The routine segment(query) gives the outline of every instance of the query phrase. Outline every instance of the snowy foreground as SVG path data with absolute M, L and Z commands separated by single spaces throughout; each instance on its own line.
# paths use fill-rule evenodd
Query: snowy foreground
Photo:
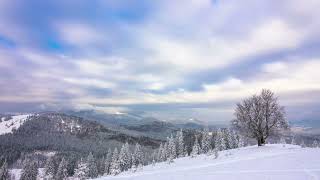
M 193 158 L 187 157 L 176 159 L 174 163 L 170 164 L 166 163 L 157 163 L 155 166 L 149 165 L 142 168 L 144 169 L 134 173 L 130 172 L 125 172 L 115 176 L 109 176 L 98 178 L 101 180 L 115 179 L 120 180 L 175 180 L 211 180 L 215 179 L 224 180 L 303 180 L 311 180 L 320 179 L 320 148 L 301 148 L 300 146 L 290 145 L 272 144 L 262 147 L 253 146 L 237 149 L 235 149 L 219 152 L 219 157 L 214 160 L 214 156 L 202 155 Z

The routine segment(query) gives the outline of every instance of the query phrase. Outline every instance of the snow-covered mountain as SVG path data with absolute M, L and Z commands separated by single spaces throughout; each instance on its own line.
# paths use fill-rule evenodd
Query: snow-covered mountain
M 216 160 L 214 156 L 202 155 L 193 158 L 187 157 L 176 159 L 174 163 L 169 164 L 165 162 L 146 166 L 137 172 L 125 172 L 117 176 L 108 176 L 99 178 L 99 180 L 111 180 L 115 179 L 120 180 L 182 180 L 195 180 L 193 179 L 210 180 L 216 179 L 223 180 L 236 180 L 240 179 L 247 180 L 299 180 L 318 179 L 320 176 L 320 148 L 302 148 L 296 145 L 291 145 L 273 144 L 261 147 L 253 146 L 219 152 L 219 156 Z
M 31 114 L 25 114 L 21 115 L 17 115 L 13 116 L 7 115 L 1 116 L 0 123 L 0 135 L 7 134 L 7 133 L 11 133 L 15 130 L 16 130 L 24 123 L 25 123 L 28 118 Z
M 6 159 L 8 163 L 12 164 L 18 161 L 22 153 L 23 154 L 30 153 L 29 156 L 39 156 L 39 152 L 52 152 L 78 154 L 87 154 L 91 152 L 102 156 L 108 148 L 121 147 L 123 143 L 127 142 L 132 146 L 138 143 L 144 148 L 149 150 L 158 147 L 161 141 L 143 136 L 135 136 L 121 132 L 114 128 L 110 128 L 98 122 L 87 120 L 83 118 L 54 112 L 43 112 L 36 115 L 1 116 L 0 129 L 0 154 L 1 158 Z M 44 161 L 46 156 L 41 154 L 41 159 L 38 161 Z

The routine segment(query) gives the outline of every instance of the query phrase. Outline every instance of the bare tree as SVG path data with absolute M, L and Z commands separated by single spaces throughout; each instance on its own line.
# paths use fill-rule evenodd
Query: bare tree
M 263 89 L 260 95 L 254 95 L 244 100 L 240 103 L 238 103 L 235 112 L 236 119 L 232 121 L 232 126 L 239 130 L 241 132 L 248 137 L 255 138 L 258 142 L 258 147 L 264 144 L 266 139 L 271 135 L 277 132 L 281 129 L 285 129 L 289 128 L 288 124 L 285 118 L 285 112 L 284 107 L 279 105 L 277 97 L 275 97 L 273 92 L 269 90 Z

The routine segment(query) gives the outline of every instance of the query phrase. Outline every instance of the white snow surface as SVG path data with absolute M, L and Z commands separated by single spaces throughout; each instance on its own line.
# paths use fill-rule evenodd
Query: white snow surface
M 132 172 L 125 172 L 115 176 L 107 176 L 98 178 L 101 180 L 180 180 L 212 180 L 216 179 L 221 180 L 300 180 L 316 180 L 320 179 L 320 148 L 301 148 L 300 146 L 292 145 L 270 144 L 261 147 L 253 146 L 219 152 L 219 157 L 215 160 L 213 155 L 200 155 L 193 158 L 187 157 L 176 159 L 174 163 L 170 164 L 166 162 L 158 163 L 155 166 L 149 165 L 142 168 L 144 169 L 134 173 Z
M 12 116 L 10 120 L 4 121 L 4 118 L 0 123 L 0 135 L 6 134 L 8 133 L 12 133 L 13 131 L 13 129 L 18 129 L 27 119 L 31 114 L 23 114 L 25 115 L 20 115 Z

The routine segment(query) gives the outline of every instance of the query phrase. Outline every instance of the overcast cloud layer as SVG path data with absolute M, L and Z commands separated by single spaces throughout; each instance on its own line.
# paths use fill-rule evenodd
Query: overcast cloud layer
M 217 0 L 163 0 L 159 1 L 137 0 L 48 0 L 44 1 L 36 0 L 23 1 L 15 0 L 0 0 L 0 111 L 22 111 L 55 110 L 72 108 L 79 109 L 96 109 L 108 112 L 139 112 L 165 119 L 182 119 L 195 118 L 212 122 L 227 122 L 233 118 L 233 110 L 236 102 L 265 88 L 273 90 L 279 97 L 281 103 L 287 107 L 288 120 L 314 120 L 320 117 L 319 107 L 320 91 L 320 0 L 287 0 L 277 1 L 263 0 L 259 1 L 251 0 L 238 1 L 234 0 L 221 1 Z

